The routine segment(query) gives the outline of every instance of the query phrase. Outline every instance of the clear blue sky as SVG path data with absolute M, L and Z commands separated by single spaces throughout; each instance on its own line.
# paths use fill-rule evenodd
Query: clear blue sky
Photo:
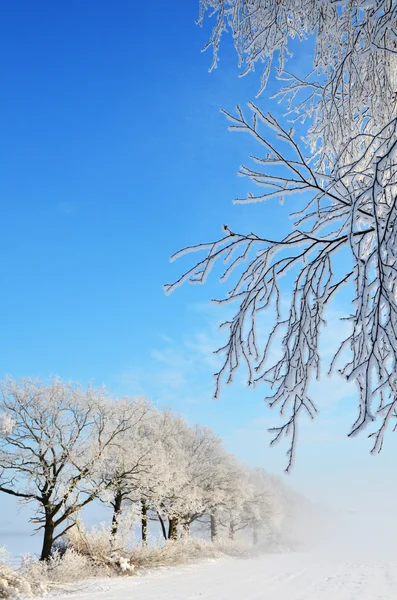
M 270 418 L 262 401 L 264 391 L 248 392 L 240 381 L 216 403 L 211 400 L 213 363 L 212 351 L 219 343 L 217 311 L 208 305 L 209 298 L 222 293 L 214 278 L 204 287 L 183 287 L 170 297 L 164 297 L 162 285 L 179 275 L 190 259 L 169 265 L 169 256 L 182 246 L 218 237 L 224 222 L 241 231 L 256 228 L 275 237 L 288 230 L 288 205 L 232 206 L 231 199 L 245 194 L 248 185 L 235 174 L 253 147 L 250 139 L 227 132 L 227 122 L 218 110 L 253 99 L 258 87 L 257 74 L 238 80 L 237 60 L 229 39 L 224 38 L 220 67 L 209 75 L 210 53 L 200 53 L 211 31 L 195 26 L 199 1 L 169 3 L 158 0 L 142 4 L 122 0 L 112 3 L 102 0 L 59 2 L 22 0 L 3 4 L 0 11 L 1 83 L 0 193 L 2 199 L 0 253 L 1 284 L 0 305 L 1 322 L 0 369 L 2 375 L 46 377 L 58 373 L 62 378 L 107 385 L 114 394 L 145 394 L 161 404 L 169 404 L 188 418 L 212 426 L 225 440 L 226 446 L 243 460 L 281 473 L 284 462 L 283 449 L 268 450 L 265 430 Z M 290 481 L 310 494 L 329 479 L 327 473 L 337 473 L 339 481 L 351 485 L 351 470 L 383 479 L 391 463 L 394 439 L 377 463 L 367 456 L 367 444 L 344 440 L 351 414 L 344 401 L 356 393 L 333 380 L 318 387 L 317 396 L 326 402 L 318 428 L 304 428 L 299 463 Z M 262 108 L 280 115 L 280 108 L 265 94 L 260 101 Z M 9 501 L 0 497 L 0 506 L 9 507 Z
M 221 68 L 209 75 L 210 53 L 200 53 L 210 32 L 194 25 L 199 10 L 195 2 L 180 3 L 178 10 L 170 10 L 163 1 L 150 2 L 150 9 L 123 0 L 113 4 L 94 0 L 82 3 L 20 2 L 3 6 L 0 22 L 3 87 L 0 103 L 3 124 L 1 140 L 1 195 L 3 202 L 1 249 L 2 289 L 0 300 L 3 320 L 0 362 L 2 374 L 40 376 L 60 374 L 63 378 L 105 384 L 115 393 L 145 393 L 158 396 L 160 390 L 133 385 L 137 371 L 157 370 L 156 352 L 170 352 L 170 339 L 178 348 L 207 330 L 207 302 L 217 291 L 214 277 L 208 287 L 183 288 L 169 298 L 164 296 L 162 285 L 179 275 L 190 259 L 169 265 L 170 254 L 188 244 L 219 237 L 223 222 L 245 231 L 263 212 L 262 207 L 231 207 L 235 195 L 245 195 L 246 185 L 235 173 L 251 147 L 249 139 L 230 135 L 221 107 L 229 109 L 253 97 L 258 85 L 255 78 L 238 80 L 235 54 L 226 41 Z M 271 211 L 272 229 L 280 229 L 284 210 Z
M 0 300 L 3 322 L 0 362 L 2 371 L 16 376 L 59 373 L 66 378 L 110 382 L 123 365 L 141 363 L 157 342 L 159 334 L 173 335 L 191 329 L 191 315 L 185 304 L 209 299 L 208 290 L 183 290 L 171 299 L 163 298 L 162 285 L 180 269 L 171 269 L 167 259 L 178 247 L 219 234 L 221 223 L 231 212 L 230 202 L 240 184 L 235 173 L 245 150 L 231 142 L 220 108 L 250 97 L 256 83 L 243 87 L 229 74 L 236 57 L 224 61 L 223 69 L 209 76 L 210 55 L 199 53 L 208 34 L 195 26 L 196 2 L 181 3 L 177 10 L 170 10 L 164 2 L 156 0 L 146 9 L 124 0 L 111 4 L 95 0 L 84 2 L 53 3 L 49 1 L 6 3 L 2 8 L 0 21 L 2 68 L 1 196 L 3 200 L 1 248 L 2 292 Z M 233 212 L 237 223 L 238 209 Z

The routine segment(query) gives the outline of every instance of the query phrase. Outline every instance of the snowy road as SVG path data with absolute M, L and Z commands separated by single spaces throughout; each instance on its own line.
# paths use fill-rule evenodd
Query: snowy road
M 57 600 L 317 600 L 394 600 L 397 596 L 397 556 L 393 559 L 371 559 L 363 557 L 356 560 L 299 554 L 271 555 L 247 559 L 229 559 L 201 564 L 160 570 L 142 577 L 134 577 L 126 579 L 102 580 L 81 583 L 73 593 L 57 595 Z

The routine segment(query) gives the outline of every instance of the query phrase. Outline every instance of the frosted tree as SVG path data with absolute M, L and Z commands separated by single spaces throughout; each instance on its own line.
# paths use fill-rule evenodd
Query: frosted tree
M 397 1 L 391 0 L 201 0 L 201 24 L 208 10 L 215 21 L 210 43 L 214 52 L 213 68 L 217 65 L 221 35 L 231 31 L 243 75 L 261 66 L 260 96 L 273 72 L 279 84 L 275 97 L 286 107 L 282 122 L 262 110 L 259 99 L 244 111 L 238 106 L 234 114 L 226 113 L 232 130 L 250 134 L 259 147 L 250 164 L 241 166 L 239 173 L 261 189 L 235 202 L 294 201 L 293 230 L 281 240 L 274 237 L 271 231 L 235 232 L 226 225 L 220 239 L 186 248 L 180 253 L 203 252 L 204 257 L 172 284 L 166 286 L 168 293 L 184 282 L 204 283 L 214 264 L 224 262 L 222 282 L 235 273 L 227 295 L 217 302 L 237 306 L 231 319 L 224 323 L 228 339 L 219 351 L 224 358 L 217 377 L 215 397 L 223 380 L 230 384 L 239 366 L 246 365 L 249 386 L 265 383 L 270 386 L 268 404 L 282 413 L 282 423 L 272 428 L 274 442 L 284 438 L 289 441 L 287 471 L 293 462 L 300 416 L 316 417 L 317 401 L 311 397 L 309 386 L 311 379 L 320 375 L 319 337 L 325 325 L 328 304 L 344 286 L 350 297 L 345 317 L 351 327 L 329 367 L 358 385 L 358 413 L 349 435 L 355 435 L 371 424 L 372 452 L 380 452 L 388 426 L 395 427 L 397 403 L 396 361 L 397 357 L 397 131 L 396 102 L 397 42 Z M 316 42 L 306 74 L 302 75 L 302 60 L 296 64 L 290 47 L 292 40 Z M 274 320 L 269 336 L 260 333 L 257 316 L 268 313 Z M 275 358 L 271 351 L 275 342 L 282 353 Z
M 213 497 L 213 509 L 211 513 L 211 539 L 215 540 L 219 526 L 227 531 L 228 537 L 233 541 L 238 532 L 247 528 L 251 521 L 250 513 L 247 509 L 247 505 L 253 497 L 254 490 L 251 483 L 247 467 L 239 463 L 234 456 L 231 455 L 225 467 L 226 480 L 223 489 L 219 490 Z
M 154 408 L 150 402 L 144 398 L 131 399 L 130 409 L 129 426 L 118 438 L 117 444 L 112 444 L 102 465 L 99 475 L 99 481 L 105 481 L 103 492 L 99 497 L 105 504 L 110 504 L 113 509 L 112 526 L 112 534 L 116 537 L 119 521 L 122 516 L 124 505 L 129 505 L 140 502 L 145 513 L 145 505 L 141 500 L 142 490 L 146 490 L 150 483 L 158 458 L 156 451 L 156 441 L 152 433 L 155 414 Z M 147 527 L 145 516 L 143 513 L 142 529 L 142 539 L 146 543 Z
M 288 531 L 292 529 L 293 525 L 293 517 L 291 516 L 292 492 L 290 489 L 285 487 L 279 479 L 266 473 L 263 469 L 250 469 L 249 476 L 251 495 L 245 503 L 245 522 L 252 530 L 254 546 L 258 543 L 260 534 L 264 532 L 268 542 L 275 542 L 280 539 L 284 531 Z
M 37 530 L 43 530 L 42 560 L 49 558 L 53 544 L 58 539 L 74 525 L 73 519 L 80 510 L 95 499 L 102 488 L 108 486 L 108 481 L 100 476 L 103 461 L 110 449 L 130 427 L 130 418 L 134 411 L 129 401 L 113 401 L 106 396 L 103 390 L 79 387 L 54 379 L 48 383 L 30 379 L 15 381 L 9 378 L 0 383 L 0 491 L 17 498 L 24 503 L 33 503 L 36 515 L 30 520 L 38 525 Z
M 174 540 L 178 538 L 182 526 L 186 532 L 190 522 L 190 517 L 197 513 L 202 513 L 202 495 L 197 480 L 198 455 L 194 456 L 195 451 L 202 453 L 200 442 L 196 442 L 194 432 L 183 419 L 168 410 L 162 414 L 158 424 L 162 451 L 162 461 L 156 484 L 147 495 L 149 504 L 155 512 L 160 523 L 164 538 Z M 168 520 L 168 528 L 165 527 Z
M 159 521 L 164 538 L 176 540 L 180 535 L 189 536 L 190 526 L 204 515 L 211 515 L 218 506 L 224 502 L 233 486 L 229 465 L 233 460 L 225 451 L 219 437 L 209 428 L 198 425 L 191 427 L 180 417 L 168 410 L 159 414 L 157 421 L 155 464 L 147 483 L 141 487 L 140 494 L 152 516 L 155 515 Z
M 217 510 L 237 494 L 236 489 L 242 490 L 243 486 L 238 485 L 242 479 L 242 470 L 234 457 L 226 453 L 221 440 L 210 428 L 197 425 L 187 430 L 183 443 L 183 451 L 186 456 L 186 473 L 188 485 L 185 491 L 184 500 L 180 509 L 181 514 L 180 521 L 183 526 L 185 534 L 189 533 L 190 525 L 205 515 L 210 515 L 211 531 L 211 538 L 215 537 L 212 530 L 214 523 L 211 518 L 216 519 Z M 194 489 L 193 504 L 189 506 L 192 498 L 191 493 Z M 189 494 L 185 494 L 189 490 Z

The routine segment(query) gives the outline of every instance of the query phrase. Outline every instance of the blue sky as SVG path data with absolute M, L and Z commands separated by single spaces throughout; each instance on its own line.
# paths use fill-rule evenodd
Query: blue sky
M 224 38 L 219 68 L 210 74 L 211 53 L 200 53 L 211 29 L 197 27 L 198 1 L 171 4 L 158 0 L 139 5 L 126 0 L 111 3 L 100 0 L 59 2 L 22 0 L 2 5 L 0 23 L 2 90 L 0 97 L 2 132 L 0 143 L 2 216 L 0 309 L 2 317 L 0 360 L 1 375 L 46 377 L 55 373 L 64 378 L 106 385 L 115 394 L 145 394 L 160 404 L 170 404 L 192 422 L 198 421 L 214 428 L 241 459 L 280 474 L 285 463 L 284 448 L 268 449 L 267 425 L 275 423 L 263 404 L 264 391 L 248 392 L 241 379 L 216 402 L 211 399 L 215 349 L 221 339 L 216 325 L 222 317 L 208 300 L 223 293 L 214 276 L 205 287 L 183 287 L 167 298 L 161 286 L 180 275 L 189 258 L 170 265 L 169 256 L 183 246 L 219 237 L 223 222 L 243 232 L 259 226 L 264 234 L 281 235 L 289 230 L 288 205 L 232 206 L 232 198 L 245 195 L 248 183 L 236 176 L 237 169 L 253 149 L 250 138 L 230 134 L 219 108 L 229 109 L 253 99 L 258 87 L 258 75 L 238 79 L 237 60 L 229 39 Z M 366 441 L 346 441 L 345 434 L 352 419 L 351 404 L 345 402 L 356 393 L 333 378 L 314 388 L 323 410 L 317 427 L 303 426 L 297 466 L 289 481 L 317 499 L 327 484 L 336 502 L 345 491 L 353 503 L 369 476 L 382 491 L 393 458 L 394 440 L 390 439 L 381 458 L 369 457 Z M 333 307 L 331 333 L 324 335 L 324 349 L 333 343 L 343 305 Z M 280 115 L 281 108 L 264 94 L 259 101 L 262 108 Z M 303 65 L 311 46 L 300 50 Z M 0 506 L 10 509 L 9 499 L 0 498 Z M 358 474 L 353 488 L 352 473 Z

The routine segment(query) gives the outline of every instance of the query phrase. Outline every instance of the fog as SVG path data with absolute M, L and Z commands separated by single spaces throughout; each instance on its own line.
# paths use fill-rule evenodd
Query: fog
M 295 527 L 301 548 L 311 552 L 343 557 L 350 560 L 358 560 L 367 558 L 373 560 L 397 557 L 397 496 L 393 479 L 380 473 L 372 479 L 371 476 L 359 478 L 352 473 L 352 481 L 346 486 L 341 485 L 340 477 L 328 475 L 328 484 L 316 487 L 315 500 L 307 496 L 309 503 L 297 517 Z

